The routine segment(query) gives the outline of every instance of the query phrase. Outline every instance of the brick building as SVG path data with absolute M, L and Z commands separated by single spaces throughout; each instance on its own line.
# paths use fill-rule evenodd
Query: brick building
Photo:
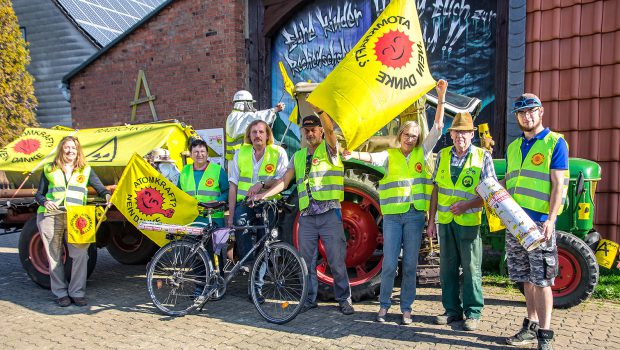
M 199 128 L 222 127 L 231 107 L 231 98 L 235 91 L 245 87 L 254 93 L 258 107 L 265 108 L 273 103 L 271 45 L 278 32 L 297 11 L 320 0 L 224 0 L 220 1 L 168 0 L 160 10 L 152 13 L 65 77 L 70 84 L 73 126 L 80 128 L 126 123 L 130 120 L 130 102 L 133 98 L 139 69 L 145 71 L 151 93 L 156 96 L 155 107 L 160 118 L 175 118 Z M 495 65 L 494 121 L 493 136 L 498 142 L 500 150 L 520 134 L 514 116 L 509 113 L 511 101 L 525 90 L 539 94 L 545 105 L 545 124 L 565 134 L 570 146 L 570 155 L 594 160 L 602 165 L 603 179 L 597 188 L 595 225 L 604 237 L 620 242 L 620 84 L 620 0 L 593 1 L 589 0 L 513 0 L 509 2 L 498 0 L 496 9 L 497 21 L 497 61 Z M 138 121 L 147 122 L 152 120 L 148 104 L 138 106 Z M 376 6 L 386 1 L 359 0 L 352 3 L 372 3 Z

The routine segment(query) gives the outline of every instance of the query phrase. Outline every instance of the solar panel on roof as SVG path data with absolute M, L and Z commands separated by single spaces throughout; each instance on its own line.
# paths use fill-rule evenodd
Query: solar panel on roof
M 97 41 L 102 46 L 106 45 L 139 21 L 165 1 L 166 0 L 58 0 L 59 3 L 81 28 Z

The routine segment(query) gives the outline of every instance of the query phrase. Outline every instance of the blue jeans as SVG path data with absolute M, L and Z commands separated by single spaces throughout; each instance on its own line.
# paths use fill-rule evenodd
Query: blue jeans
M 402 247 L 403 252 L 402 263 L 402 276 L 400 306 L 401 312 L 412 311 L 411 306 L 415 299 L 416 295 L 416 276 L 419 251 L 422 239 L 423 231 L 425 220 L 425 212 L 420 211 L 416 211 L 412 205 L 408 212 L 401 214 L 386 214 L 383 218 L 383 235 L 384 239 L 383 248 L 383 260 L 381 277 L 380 296 L 379 300 L 381 308 L 389 309 L 391 305 L 391 298 L 398 262 L 399 255 Z

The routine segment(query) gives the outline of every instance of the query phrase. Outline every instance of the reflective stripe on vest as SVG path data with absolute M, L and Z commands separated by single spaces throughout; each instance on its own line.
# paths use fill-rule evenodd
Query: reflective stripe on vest
M 47 200 L 51 200 L 58 206 L 72 206 L 85 205 L 87 201 L 87 197 L 88 191 L 87 187 L 91 170 L 91 167 L 87 165 L 82 169 L 76 169 L 66 183 L 63 171 L 59 168 L 53 169 L 51 164 L 47 164 L 44 168 L 43 173 L 49 182 L 47 192 L 45 196 Z M 44 206 L 39 206 L 37 213 L 43 213 L 47 211 Z
M 309 185 L 312 196 L 315 200 L 335 200 L 344 201 L 344 169 L 339 156 L 337 165 L 333 165 L 329 159 L 326 147 L 326 143 L 324 140 L 317 148 L 314 153 L 311 161 L 311 165 L 307 178 L 305 175 L 307 148 L 303 148 L 294 154 L 294 161 L 295 171 L 299 201 L 299 209 L 302 210 L 308 207 L 309 203 L 309 197 L 307 191 Z
M 252 181 L 253 173 L 253 145 L 244 145 L 240 148 L 237 160 L 238 161 L 240 174 L 237 186 L 237 202 L 244 200 L 248 191 L 255 182 Z M 274 145 L 270 145 L 266 147 L 261 164 L 259 168 L 258 177 L 257 181 L 266 181 L 275 178 L 279 155 L 279 146 Z
M 381 210 L 383 214 L 400 214 L 405 213 L 410 210 L 412 200 L 415 208 L 420 211 L 428 211 L 430 205 L 430 201 L 433 185 L 430 174 L 426 171 L 423 147 L 417 147 L 412 150 L 408 161 L 399 148 L 388 149 L 388 168 L 387 175 L 379 181 L 379 190 Z
M 221 193 L 219 182 L 221 167 L 214 162 L 209 162 L 209 163 L 200 180 L 197 190 L 194 174 L 193 164 L 189 164 L 183 167 L 179 179 L 179 184 L 182 190 L 196 199 L 200 202 L 207 202 L 217 200 L 217 198 Z M 212 218 L 224 218 L 224 211 L 216 211 L 212 214 Z
M 524 159 L 521 152 L 522 137 L 518 138 L 508 146 L 507 155 L 508 166 L 505 177 L 507 190 L 520 206 L 540 213 L 549 214 L 549 206 L 551 190 L 551 180 L 550 169 L 552 154 L 559 139 L 563 137 L 560 133 L 550 132 L 541 140 L 536 140 L 527 154 Z M 569 171 L 566 170 L 563 184 L 562 195 L 562 204 L 559 210 L 558 215 L 563 212 L 566 201 L 568 186 L 570 179 Z
M 455 185 L 452 181 L 451 174 L 451 165 L 452 147 L 443 148 L 440 152 L 440 161 L 435 179 L 438 187 L 438 222 L 441 224 L 448 224 L 454 220 L 458 224 L 464 226 L 475 226 L 481 224 L 481 220 L 482 208 L 478 208 L 470 209 L 461 215 L 455 216 L 450 212 L 450 207 L 453 203 L 464 200 L 470 200 L 477 197 L 475 189 L 479 182 L 484 160 L 484 150 L 472 145 L 470 153 L 467 155 L 467 159 Z
M 239 136 L 241 137 L 236 138 L 232 138 L 227 135 L 226 134 L 225 155 L 225 159 L 228 160 L 232 160 L 236 151 L 240 149 L 244 142 L 244 135 Z

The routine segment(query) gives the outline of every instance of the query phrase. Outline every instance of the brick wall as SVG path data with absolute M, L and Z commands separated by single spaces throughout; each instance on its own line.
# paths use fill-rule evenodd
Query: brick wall
M 598 186 L 595 203 L 595 227 L 605 237 L 620 243 L 620 15 L 620 0 L 593 1 L 589 0 L 527 0 L 526 75 L 525 90 L 534 92 L 540 96 L 545 107 L 544 124 L 564 134 L 570 146 L 570 156 L 589 159 L 598 162 L 602 168 L 602 179 Z
M 196 129 L 222 127 L 232 107 L 232 96 L 238 90 L 247 86 L 247 70 L 244 33 L 245 8 L 242 0 L 179 0 L 174 2 L 115 45 L 70 80 L 73 128 L 84 128 L 129 123 L 131 112 L 130 102 L 133 98 L 139 69 L 144 69 L 151 93 L 156 96 L 155 109 L 160 120 L 175 118 L 190 124 Z M 138 106 L 137 121 L 147 122 L 152 120 L 148 103 Z M 210 31 L 216 31 L 217 35 L 205 36 Z M 146 96 L 143 89 L 140 97 Z

